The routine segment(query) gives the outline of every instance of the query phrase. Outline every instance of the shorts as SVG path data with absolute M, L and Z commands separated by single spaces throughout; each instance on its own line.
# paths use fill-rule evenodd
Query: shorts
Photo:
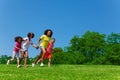
M 52 57 L 52 53 L 48 53 L 46 52 L 43 59 L 45 60 L 46 58 L 51 59 Z
M 40 48 L 46 48 L 44 46 L 40 46 Z
M 27 52 L 29 50 L 25 49 L 21 49 L 22 52 Z

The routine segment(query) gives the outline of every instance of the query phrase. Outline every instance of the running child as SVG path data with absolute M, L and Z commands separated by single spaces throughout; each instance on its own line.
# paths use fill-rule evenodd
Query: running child
M 49 44 L 50 38 L 51 38 L 53 33 L 51 29 L 48 29 L 44 31 L 44 35 L 41 36 L 38 41 L 38 44 L 40 44 L 40 48 L 41 50 L 40 54 L 36 60 L 32 63 L 32 67 L 34 67 L 34 66 L 38 60 L 41 60 L 41 65 L 39 66 L 43 66 L 44 64 L 43 63 L 43 59 L 45 52 L 46 54 L 46 49 L 48 46 L 48 42 Z M 42 41 L 41 43 L 39 42 Z
M 38 46 L 37 46 L 33 43 L 31 39 L 34 38 L 34 33 L 30 32 L 29 32 L 26 38 L 23 39 L 22 48 L 21 56 L 20 60 L 20 64 L 25 55 L 24 67 L 27 67 L 27 61 L 29 56 L 28 55 L 28 49 L 31 44 L 34 48 L 38 49 L 40 47 Z
M 47 57 L 48 59 L 48 65 L 50 68 L 52 56 L 52 50 L 55 42 L 55 38 L 52 38 L 50 42 L 48 44 L 48 48 L 47 46 L 46 52 L 44 56 L 44 61 Z
M 12 61 L 16 58 L 15 57 L 17 58 L 17 67 L 20 67 L 20 62 L 19 64 L 20 59 L 19 56 L 19 52 L 21 48 L 21 44 L 23 40 L 21 36 L 17 36 L 16 38 L 15 36 L 15 46 L 14 47 L 12 59 L 10 59 L 7 61 L 7 65 Z

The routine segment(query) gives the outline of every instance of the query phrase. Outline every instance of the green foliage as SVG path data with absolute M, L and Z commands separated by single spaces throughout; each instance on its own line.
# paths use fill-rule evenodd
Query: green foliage
M 9 59 L 11 58 L 6 55 L 1 55 L 0 58 L 0 64 L 5 64 L 6 63 L 8 59 Z
M 82 62 L 82 63 L 86 64 L 84 63 L 91 64 L 118 64 L 116 65 L 120 64 L 120 57 L 119 59 L 120 55 L 120 34 L 117 34 L 113 33 L 109 35 L 108 36 L 107 38 L 105 34 L 101 34 L 97 32 L 92 32 L 88 31 L 80 37 L 77 35 L 74 36 L 70 41 L 70 46 L 66 47 L 66 51 L 68 52 L 76 55 L 76 54 L 80 55 L 78 54 L 83 54 L 81 58 L 80 56 L 79 59 L 80 58 L 80 61 L 83 56 L 83 58 L 84 58 Z M 74 57 L 76 61 L 78 58 Z M 77 62 L 76 64 L 78 64 Z

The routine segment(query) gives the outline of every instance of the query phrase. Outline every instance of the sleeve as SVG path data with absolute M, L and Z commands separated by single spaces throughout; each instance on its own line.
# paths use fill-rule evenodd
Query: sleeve
M 27 40 L 29 38 L 26 37 L 24 38 L 23 39 L 23 40 Z
M 28 38 L 26 37 L 22 39 L 25 40 L 22 42 L 26 42 Z
M 42 39 L 46 36 L 44 35 L 43 35 L 39 38 Z

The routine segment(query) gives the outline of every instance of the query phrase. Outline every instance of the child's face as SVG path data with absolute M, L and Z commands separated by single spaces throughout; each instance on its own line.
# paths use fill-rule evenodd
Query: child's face
M 47 34 L 47 36 L 50 36 L 51 35 L 51 31 L 48 31 Z
M 20 39 L 19 37 L 18 42 L 21 43 L 22 41 L 21 37 Z
M 32 33 L 29 37 L 29 38 L 33 38 L 33 37 Z

